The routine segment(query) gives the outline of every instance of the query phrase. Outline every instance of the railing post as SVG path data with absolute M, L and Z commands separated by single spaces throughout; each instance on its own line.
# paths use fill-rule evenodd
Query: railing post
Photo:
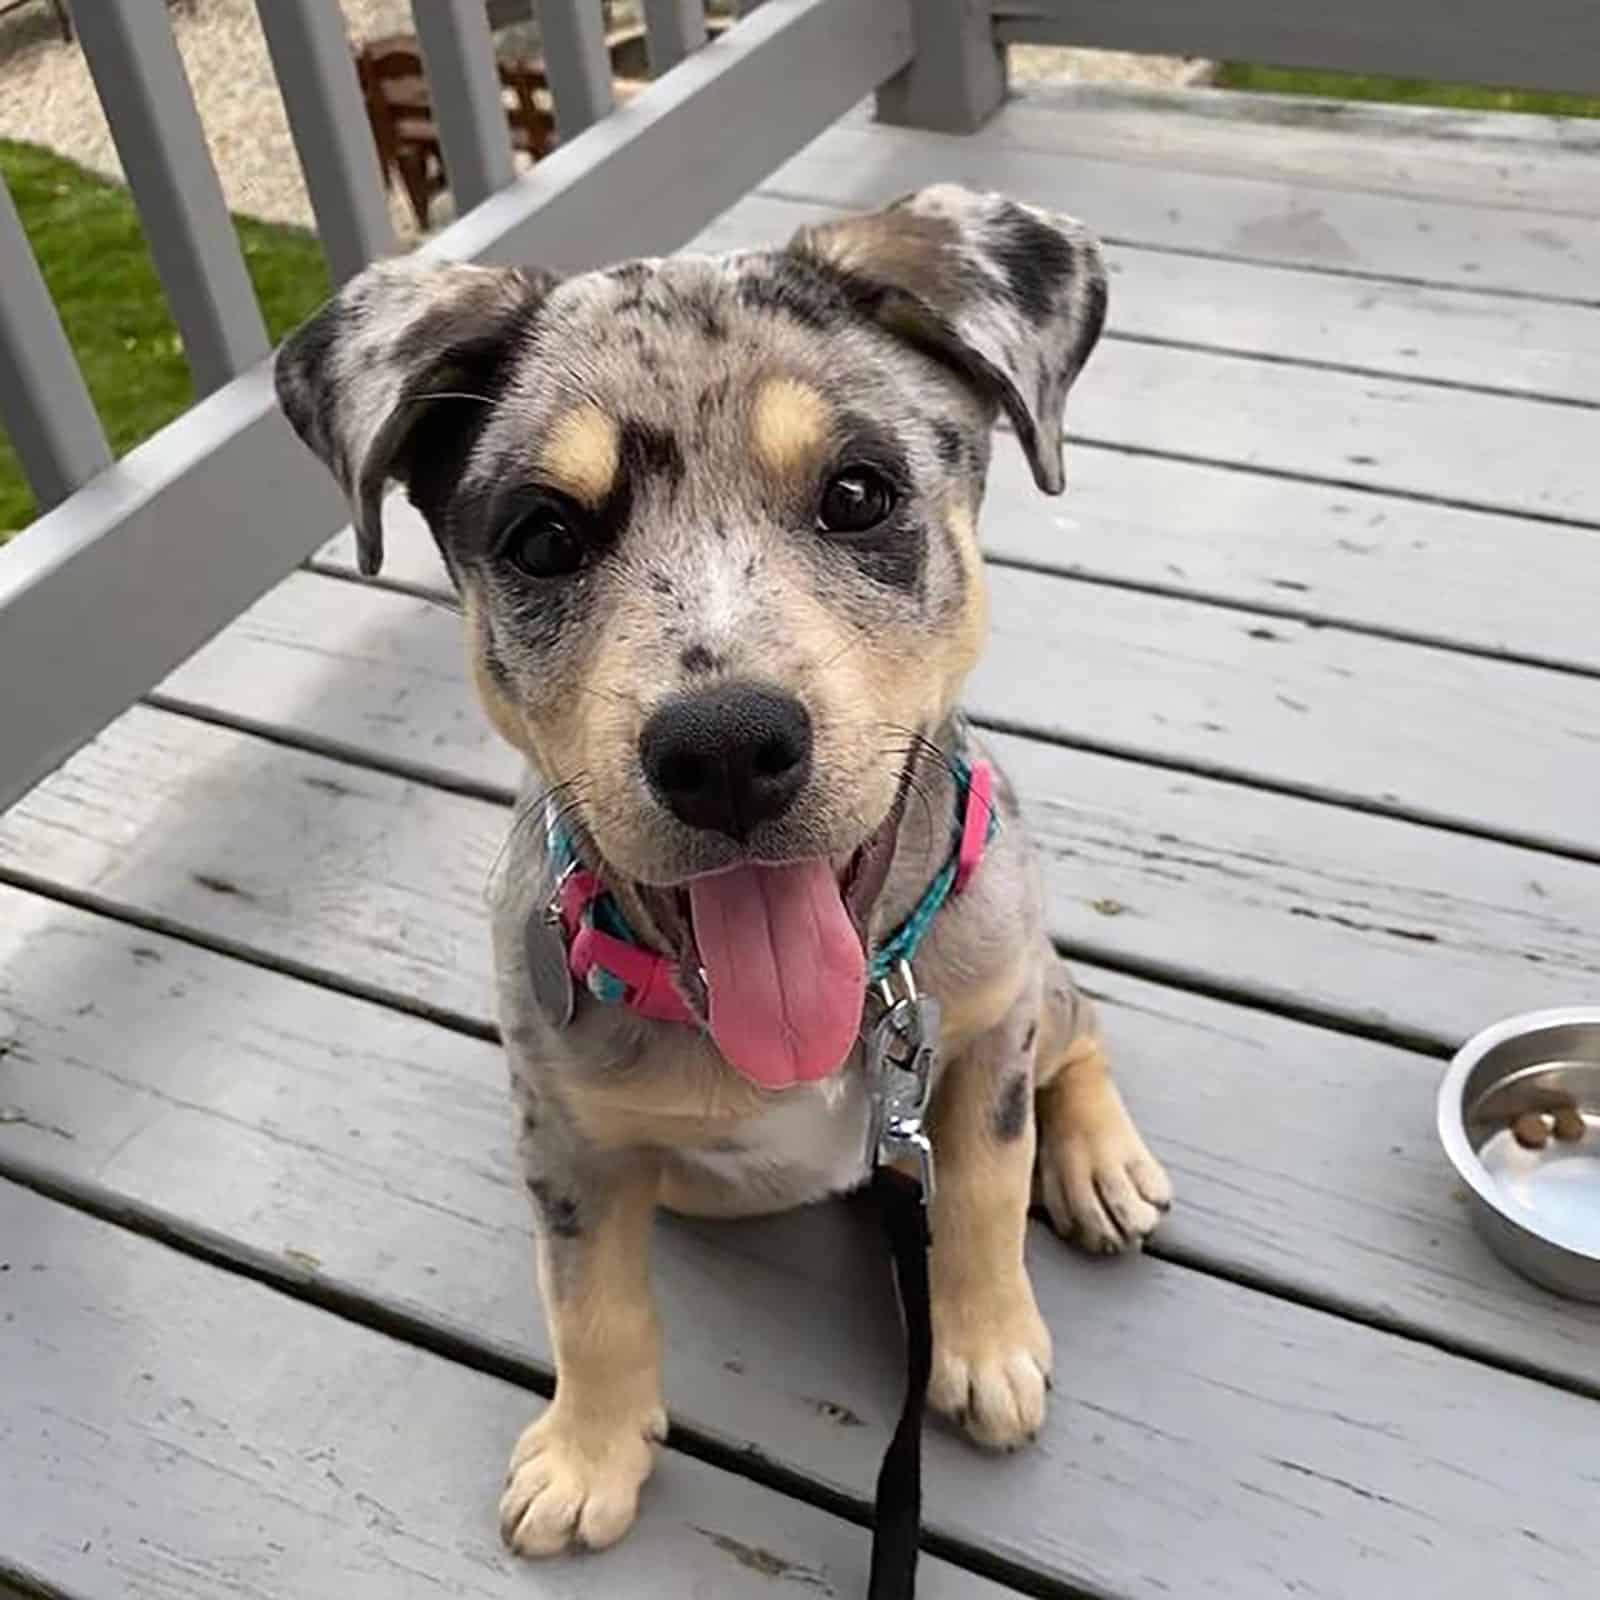
M 493 41 L 483 0 L 425 0 L 413 6 L 413 19 L 426 68 L 430 98 L 443 149 L 444 165 L 457 215 L 471 209 L 514 180 L 515 172 Z
M 644 0 L 643 8 L 647 33 L 650 72 L 653 78 L 661 76 L 706 43 L 707 32 L 703 0 Z
M 876 100 L 879 121 L 951 133 L 972 133 L 984 124 L 1002 104 L 1008 91 L 1005 47 L 996 40 L 991 0 L 911 0 L 915 56 L 910 64 L 878 90 Z
M 73 353 L 27 239 L 4 179 L 0 176 L 0 418 L 40 507 L 47 511 L 112 463 L 111 451 Z
M 595 0 L 542 0 L 540 14 L 545 62 L 555 109 L 557 130 L 564 143 L 602 119 L 614 108 L 611 64 L 601 8 Z
M 74 8 L 75 27 L 100 99 L 199 394 L 211 393 L 269 353 L 267 333 L 197 111 L 164 0 L 97 0 Z
M 257 11 L 285 105 L 330 271 L 336 284 L 343 283 L 370 262 L 394 250 L 395 238 L 386 203 L 383 178 L 341 13 L 323 0 L 257 0 Z

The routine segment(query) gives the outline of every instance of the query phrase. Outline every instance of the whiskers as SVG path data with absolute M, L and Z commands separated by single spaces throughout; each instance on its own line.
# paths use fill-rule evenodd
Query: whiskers
M 893 723 L 884 723 L 883 728 L 901 742 L 885 745 L 883 754 L 902 763 L 901 780 L 908 792 L 915 795 L 922 805 L 931 850 L 942 847 L 943 832 L 935 822 L 934 798 L 929 789 L 927 766 L 941 767 L 954 776 L 954 768 L 939 746 L 916 729 Z
M 408 396 L 409 401 L 468 400 L 491 406 L 497 405 L 497 401 L 488 396 L 462 391 L 437 391 Z
M 515 888 L 505 877 L 510 863 L 524 858 L 530 834 L 543 834 L 548 816 L 559 826 L 580 815 L 589 782 L 588 773 L 579 773 L 572 778 L 551 785 L 539 792 L 520 797 L 513 811 L 511 824 L 489 868 L 485 886 L 485 898 L 492 903 Z
M 438 609 L 457 617 L 465 616 L 465 611 L 459 597 L 418 585 L 414 587 L 408 585 L 404 592 Z

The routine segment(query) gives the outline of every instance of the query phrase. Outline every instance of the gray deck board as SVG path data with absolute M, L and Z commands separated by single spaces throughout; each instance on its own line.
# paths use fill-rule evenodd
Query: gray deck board
M 1339 1557 L 1359 1542 L 1375 1591 L 1454 1596 L 1473 1577 L 1578 1595 L 1591 1554 L 1575 1534 L 1596 1482 L 1594 1402 L 1151 1258 L 1112 1266 L 1080 1259 L 1036 1228 L 1033 1274 L 1061 1347 L 1055 1411 L 1037 1450 L 997 1463 L 936 1429 L 929 1437 L 928 1525 L 1042 1572 L 1133 1597 L 1165 1592 L 1266 1595 L 1299 1577 L 1313 1594 L 1345 1595 Z M 289 980 L 134 931 L 109 939 L 82 915 L 6 897 L 19 974 L 44 1023 L 23 1019 L 22 1061 L 6 1067 L 28 1117 L 0 1124 L 6 1148 L 281 1263 L 286 1274 L 359 1289 L 498 1351 L 548 1353 L 533 1313 L 522 1200 L 505 1166 L 509 1137 L 494 1050 L 330 994 L 291 997 Z M 1525 1325 L 1516 1352 L 1593 1375 L 1594 1316 L 1547 1301 L 1489 1263 L 1440 1184 L 1418 1111 L 1432 1078 L 1377 1047 L 1113 979 L 1112 1027 L 1136 1042 L 1125 1052 L 1136 1105 L 1157 1094 L 1191 1208 L 1184 1244 L 1231 1232 L 1242 1262 L 1309 1257 L 1340 1280 L 1358 1263 L 1383 1264 L 1405 1314 L 1432 1299 L 1481 1338 Z M 674 1416 L 859 1496 L 866 1493 L 898 1398 L 895 1320 L 875 1231 L 860 1211 L 836 1206 L 753 1225 L 663 1224 L 656 1248 Z M 519 1411 L 514 1396 L 499 1428 L 476 1406 L 460 1417 L 437 1469 L 451 1480 L 444 1515 L 472 1519 L 459 1487 L 490 1480 Z M 1340 1167 L 1364 1121 L 1357 1087 L 1380 1081 L 1396 1112 L 1370 1154 L 1390 1175 L 1368 1187 Z M 381 1374 L 343 1403 L 380 1437 L 397 1422 L 383 1402 L 410 1388 Z M 71 1021 L 58 996 L 85 992 L 101 996 L 95 1012 Z M 1484 1455 L 1482 1417 L 1517 1417 Z M 662 1468 L 663 1494 L 694 1469 L 672 1456 Z M 1294 1192 L 1321 1191 L 1314 1215 L 1284 1209 Z M 262 1387 L 293 1416 L 274 1362 Z M 410 1465 L 405 1491 L 427 1493 L 430 1469 Z M 129 1288 L 138 1305 L 161 1305 L 157 1285 Z M 135 1041 L 112 1071 L 105 1060 L 115 1039 Z M 1266 1102 L 1259 1122 L 1237 1115 L 1257 1092 Z M 1203 1052 L 1215 1082 L 1192 1070 Z
M 333 1600 L 539 1595 L 540 1600 L 706 1600 L 713 1595 L 765 1600 L 787 1588 L 820 1596 L 857 1594 L 865 1575 L 867 1534 L 801 1503 L 675 1455 L 645 1491 L 651 1532 L 601 1556 L 527 1568 L 500 1548 L 493 1517 L 509 1447 L 541 1402 L 508 1384 L 334 1318 L 0 1181 L 0 1259 L 8 1278 L 0 1330 L 0 1560 L 81 1600 L 214 1600 L 220 1596 Z M 926 1574 L 929 1595 L 1000 1600 L 1001 1588 L 933 1560 Z
M 1281 360 L 1327 363 L 1410 378 L 1600 404 L 1600 309 L 1458 289 L 1331 275 L 1245 261 L 1199 258 L 1113 243 L 1106 251 L 1112 290 L 1107 330 L 1110 336 L 1187 343 Z M 757 194 L 739 202 L 686 247 L 706 253 L 777 246 L 798 227 L 843 215 L 838 207 Z
M 1600 197 L 1592 179 L 1600 141 L 1590 120 L 1367 101 L 1342 101 L 1212 90 L 1179 91 L 1111 83 L 1027 84 L 983 133 L 998 144 L 1080 158 L 1090 155 L 1176 171 L 1249 176 L 1333 191 L 1364 191 L 1461 202 L 1474 207 L 1600 217 Z
M 850 206 L 879 205 L 923 184 L 958 180 L 1080 214 L 1108 239 L 1152 248 L 1513 294 L 1568 298 L 1592 305 L 1600 300 L 1600 220 L 1559 210 L 1505 210 L 1494 204 L 1492 184 L 1482 182 L 1480 202 L 1432 199 L 1425 193 L 1376 193 L 1313 182 L 1297 171 L 1289 177 L 1178 169 L 1073 152 L 1057 116 L 1043 130 L 1012 137 L 1009 109 L 990 128 L 966 139 L 861 123 L 834 126 L 772 175 L 761 188 L 767 194 Z
M 1597 429 L 1593 411 L 1515 397 L 1436 388 L 1398 379 L 1267 363 L 1228 354 L 1123 343 L 1104 346 L 1068 406 L 1069 432 L 1085 440 L 1357 485 L 1496 510 L 1600 524 L 1600 493 L 1585 463 Z
M 1600 812 L 1591 801 L 1600 761 L 1600 680 L 1283 619 L 1004 567 L 991 568 L 992 638 L 964 699 L 971 711 L 1015 729 L 1258 780 L 1550 846 L 1600 855 Z M 294 726 L 345 744 L 504 782 L 515 772 L 468 697 L 459 620 L 425 600 L 298 573 L 165 682 L 165 692 L 232 715 Z
M 1042 842 L 1052 931 L 1078 947 L 1402 1034 L 1455 1043 L 1498 1013 L 1569 1002 L 1596 982 L 1600 867 L 1579 861 L 1017 738 L 997 742 Z M 488 1015 L 489 979 L 481 895 L 509 821 L 501 806 L 309 755 L 291 754 L 251 737 L 147 709 L 130 713 L 0 821 L 0 864 L 463 1015 Z
M 1600 631 L 1573 595 L 1593 583 L 1600 547 L 1594 533 L 1492 514 L 1415 503 L 1377 493 L 1081 447 L 1072 453 L 1069 489 L 1063 500 L 1041 500 L 1018 450 L 1009 443 L 996 448 L 983 524 L 985 548 L 991 555 L 1085 576 L 1254 607 L 1600 673 Z M 1507 582 L 1507 553 L 1516 555 L 1515 582 Z
M 172 1214 L 292 1279 L 310 1272 L 502 1347 L 549 1355 L 533 1313 L 526 1212 L 512 1158 L 504 1067 L 498 1047 L 141 929 L 123 927 L 34 896 L 0 889 L 0 1005 L 9 1019 L 0 1060 L 0 1163 L 22 1162 Z M 1600 1309 L 1556 1301 L 1496 1266 L 1474 1236 L 1444 1177 L 1428 1126 L 1438 1064 L 1406 1052 L 1080 964 L 1080 973 L 1102 998 L 1123 1084 L 1183 1191 L 1162 1241 L 1191 1258 L 1491 1353 L 1600 1392 Z M 669 1342 L 689 1419 L 722 1431 L 730 1424 L 703 1389 L 724 1356 L 697 1341 L 701 1241 L 688 1229 L 664 1232 L 658 1283 L 671 1308 Z M 1371 1138 L 1371 1086 L 1383 1085 L 1385 1138 Z M 830 1436 L 815 1413 L 802 1433 Z
M 965 701 L 976 713 L 1043 733 L 1297 786 L 1331 798 L 1370 802 L 1543 845 L 1600 852 L 1600 811 L 1592 802 L 1600 755 L 1600 681 L 1354 634 L 1331 628 L 1194 605 L 1182 600 L 1101 588 L 1005 568 L 991 574 L 993 626 L 989 647 L 971 681 Z

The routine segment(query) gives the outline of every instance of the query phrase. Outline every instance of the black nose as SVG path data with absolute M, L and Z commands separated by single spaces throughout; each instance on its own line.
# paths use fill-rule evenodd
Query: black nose
M 639 736 L 642 764 L 653 790 L 673 814 L 691 827 L 719 832 L 742 842 L 757 825 L 777 818 L 789 808 L 810 774 L 813 732 L 806 708 L 791 696 L 751 685 L 734 683 L 673 699 L 652 716 Z

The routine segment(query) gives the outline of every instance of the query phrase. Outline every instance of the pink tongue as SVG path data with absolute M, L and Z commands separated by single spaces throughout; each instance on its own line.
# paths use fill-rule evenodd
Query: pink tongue
M 692 881 L 689 886 L 695 934 L 708 982 L 710 1032 L 727 1062 L 765 1089 L 780 1089 L 829 1076 L 843 1064 L 857 1036 L 864 998 L 865 962 L 862 946 L 846 912 L 829 861 L 817 860 L 772 867 L 750 866 Z

